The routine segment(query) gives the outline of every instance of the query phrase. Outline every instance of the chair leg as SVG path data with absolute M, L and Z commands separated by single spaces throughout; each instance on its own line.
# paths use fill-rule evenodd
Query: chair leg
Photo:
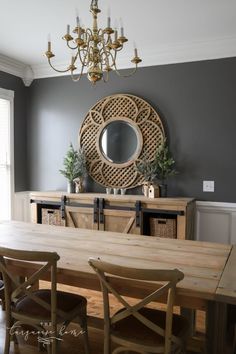
M 80 326 L 81 324 L 81 328 L 83 333 L 83 340 L 84 344 L 85 354 L 89 354 L 90 353 L 89 344 L 88 333 L 87 322 L 87 318 L 85 317 L 83 321 L 82 319 Z
M 2 311 L 5 311 L 6 307 L 5 305 L 5 301 L 6 300 L 2 299 Z
M 110 339 L 109 336 L 107 336 L 104 332 L 104 354 L 110 354 L 110 349 L 111 351 L 110 347 L 111 347 L 110 343 Z
M 5 324 L 6 328 L 5 333 L 5 339 L 4 354 L 9 354 L 10 349 L 10 345 L 11 339 L 12 337 L 16 338 L 16 335 L 14 333 L 14 328 L 13 330 L 14 325 L 10 316 L 8 312 L 6 312 L 6 317 Z
M 5 337 L 5 341 L 4 354 L 9 354 L 10 348 L 10 337 L 9 328 L 6 328 Z

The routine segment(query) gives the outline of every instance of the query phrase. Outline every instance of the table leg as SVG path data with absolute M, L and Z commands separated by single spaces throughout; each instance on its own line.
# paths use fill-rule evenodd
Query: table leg
M 192 309 L 188 309 L 186 308 L 180 307 L 180 311 L 181 315 L 188 319 L 190 326 L 190 335 L 193 336 L 195 335 L 196 329 L 196 311 Z
M 227 317 L 227 304 L 220 302 L 209 301 L 208 303 L 206 315 L 206 344 L 207 354 L 221 354 L 225 353 L 226 343 L 226 339 Z

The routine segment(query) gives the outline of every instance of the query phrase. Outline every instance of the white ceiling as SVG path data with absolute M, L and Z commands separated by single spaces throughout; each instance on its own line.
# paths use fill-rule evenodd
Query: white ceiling
M 118 25 L 122 19 L 126 35 L 129 39 L 127 49 L 120 53 L 120 67 L 128 67 L 130 58 L 132 57 L 134 42 L 136 43 L 143 61 L 142 66 L 168 63 L 236 56 L 236 0 L 103 0 L 99 0 L 99 7 L 102 11 L 98 18 L 100 27 L 104 27 L 109 7 L 110 9 L 113 26 L 116 20 Z M 49 70 L 46 60 L 43 54 L 46 49 L 48 34 L 50 33 L 52 41 L 52 48 L 56 55 L 55 61 L 59 64 L 66 63 L 71 55 L 70 51 L 66 50 L 65 43 L 61 38 L 65 32 L 67 24 L 75 25 L 76 10 L 78 12 L 83 24 L 87 27 L 91 27 L 92 18 L 89 12 L 90 0 L 43 0 L 39 1 L 31 0 L 0 0 L 0 54 L 31 66 L 35 77 L 54 76 L 55 72 Z

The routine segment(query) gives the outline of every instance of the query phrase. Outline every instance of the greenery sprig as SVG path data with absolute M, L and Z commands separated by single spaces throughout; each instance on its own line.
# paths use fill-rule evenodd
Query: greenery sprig
M 153 161 L 149 161 L 145 153 L 144 155 L 144 159 L 137 164 L 137 169 L 139 173 L 143 176 L 145 181 L 149 182 L 165 184 L 166 179 L 170 176 L 177 174 L 177 172 L 174 166 L 175 162 L 169 150 L 166 139 L 165 137 L 162 144 L 158 148 L 154 157 Z
M 86 175 L 87 173 L 87 165 L 86 156 L 83 148 L 80 148 L 77 152 L 74 148 L 71 142 L 69 148 L 67 152 L 65 157 L 63 161 L 64 169 L 60 169 L 59 171 L 64 177 L 68 179 L 69 182 L 71 182 L 76 178 L 82 177 Z

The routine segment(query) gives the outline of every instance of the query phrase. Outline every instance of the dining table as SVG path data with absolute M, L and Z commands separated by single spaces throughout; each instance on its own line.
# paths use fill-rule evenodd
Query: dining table
M 236 305 L 236 246 L 232 245 L 190 240 L 184 240 L 135 235 L 121 233 L 45 225 L 14 221 L 0 222 L 0 247 L 6 247 L 20 250 L 39 251 L 56 251 L 59 255 L 57 278 L 58 283 L 94 290 L 100 290 L 100 285 L 96 275 L 87 262 L 90 257 L 98 257 L 105 261 L 136 268 L 161 269 L 172 269 L 177 268 L 184 273 L 184 279 L 177 284 L 175 305 L 194 311 L 201 310 L 206 311 L 206 346 L 208 354 L 224 354 L 226 336 L 227 308 L 229 304 Z M 117 277 L 111 280 L 115 285 L 119 286 L 119 290 L 122 295 L 137 298 L 142 298 L 161 285 L 155 282 L 122 280 Z M 27 277 L 31 275 L 34 264 L 9 260 L 17 276 Z

